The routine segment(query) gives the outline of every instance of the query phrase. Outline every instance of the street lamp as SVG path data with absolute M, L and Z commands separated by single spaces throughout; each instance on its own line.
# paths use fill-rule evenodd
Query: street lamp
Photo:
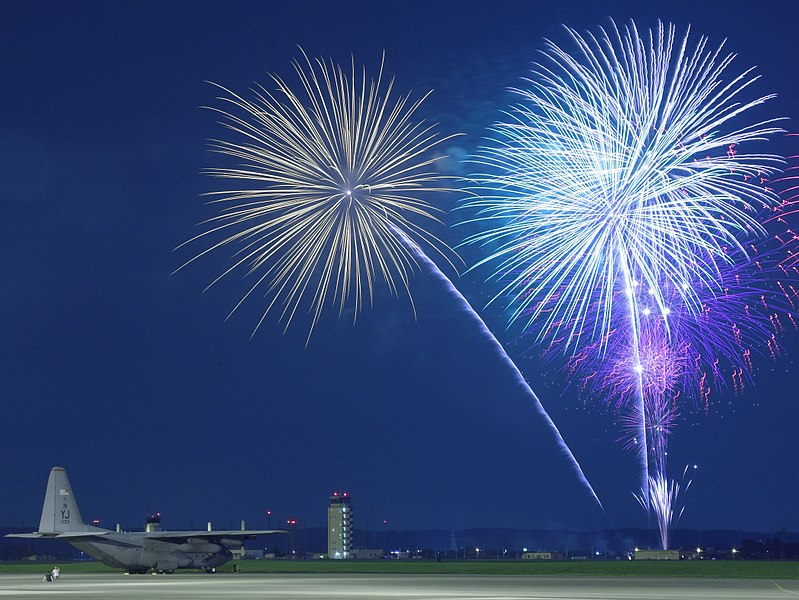
M 296 558 L 295 542 L 295 530 L 297 522 L 296 518 L 288 518 L 286 523 L 289 533 L 290 542 L 291 558 L 294 559 Z

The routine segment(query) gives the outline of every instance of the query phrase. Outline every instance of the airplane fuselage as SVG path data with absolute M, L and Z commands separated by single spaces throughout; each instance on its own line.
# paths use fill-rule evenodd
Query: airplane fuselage
M 212 541 L 200 539 L 195 540 L 191 539 L 179 544 L 149 538 L 143 533 L 134 532 L 124 533 L 112 532 L 93 541 L 70 541 L 69 543 L 81 551 L 101 562 L 112 567 L 123 568 L 132 573 L 143 573 L 150 569 L 163 572 L 170 572 L 180 569 L 199 569 L 210 571 L 232 560 L 232 554 L 226 546 Z

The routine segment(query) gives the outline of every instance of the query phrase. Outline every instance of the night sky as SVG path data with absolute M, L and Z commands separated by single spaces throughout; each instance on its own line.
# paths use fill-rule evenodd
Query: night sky
M 771 114 L 799 118 L 799 91 L 794 50 L 799 4 L 784 2 L 485 2 L 467 9 L 462 2 L 299 2 L 153 3 L 3 2 L 0 9 L 0 393 L 2 405 L 0 525 L 36 526 L 49 468 L 67 467 L 84 517 L 140 528 L 147 512 L 162 511 L 166 528 L 217 526 L 266 527 L 265 510 L 273 510 L 272 527 L 291 517 L 310 527 L 325 523 L 327 495 L 337 487 L 352 493 L 359 528 L 394 529 L 493 527 L 597 529 L 648 525 L 631 492 L 638 484 L 637 460 L 621 448 L 615 415 L 595 402 L 585 402 L 561 372 L 515 342 L 498 307 L 482 310 L 490 292 L 479 273 L 465 274 L 456 284 L 482 313 L 539 395 L 607 508 L 604 516 L 578 482 L 540 420 L 491 349 L 434 278 L 421 273 L 410 281 L 419 317 L 415 321 L 407 300 L 382 293 L 356 323 L 328 309 L 307 348 L 302 324 L 284 333 L 274 317 L 250 338 L 263 306 L 255 300 L 224 321 L 248 286 L 237 275 L 202 293 L 227 264 L 227 251 L 170 274 L 200 248 L 173 250 L 201 230 L 197 224 L 212 214 L 201 195 L 215 184 L 200 173 L 218 160 L 207 150 L 207 139 L 221 134 L 213 113 L 199 107 L 215 103 L 212 81 L 241 92 L 273 72 L 289 77 L 300 45 L 311 55 L 377 66 L 385 49 L 387 73 L 397 75 L 397 91 L 434 92 L 420 112 L 444 133 L 465 133 L 449 146 L 456 156 L 468 156 L 511 99 L 506 90 L 524 76 L 546 37 L 567 44 L 561 23 L 581 30 L 633 18 L 641 28 L 654 26 L 659 18 L 708 36 L 738 53 L 737 71 L 755 64 L 763 77 L 756 91 L 778 93 Z M 756 362 L 756 387 L 739 396 L 715 393 L 709 415 L 686 406 L 670 445 L 670 465 L 698 464 L 680 527 L 799 530 L 796 425 L 799 419 L 796 360 L 799 348 L 795 333 L 782 360 Z M 446 242 L 458 244 L 460 232 L 445 229 Z M 453 193 L 440 201 L 447 210 L 460 199 Z

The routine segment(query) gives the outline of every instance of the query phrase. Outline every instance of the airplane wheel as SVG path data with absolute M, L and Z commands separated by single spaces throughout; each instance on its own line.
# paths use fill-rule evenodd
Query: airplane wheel
M 203 570 L 207 573 L 211 574 L 216 572 L 216 568 L 214 567 L 209 567 L 211 568 L 206 568 Z

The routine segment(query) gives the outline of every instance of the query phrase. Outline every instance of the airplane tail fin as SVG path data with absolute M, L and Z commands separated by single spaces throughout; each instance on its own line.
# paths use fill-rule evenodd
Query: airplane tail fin
M 88 529 L 82 519 L 66 472 L 63 467 L 53 467 L 50 473 L 38 532 L 54 533 L 59 532 L 84 531 Z

